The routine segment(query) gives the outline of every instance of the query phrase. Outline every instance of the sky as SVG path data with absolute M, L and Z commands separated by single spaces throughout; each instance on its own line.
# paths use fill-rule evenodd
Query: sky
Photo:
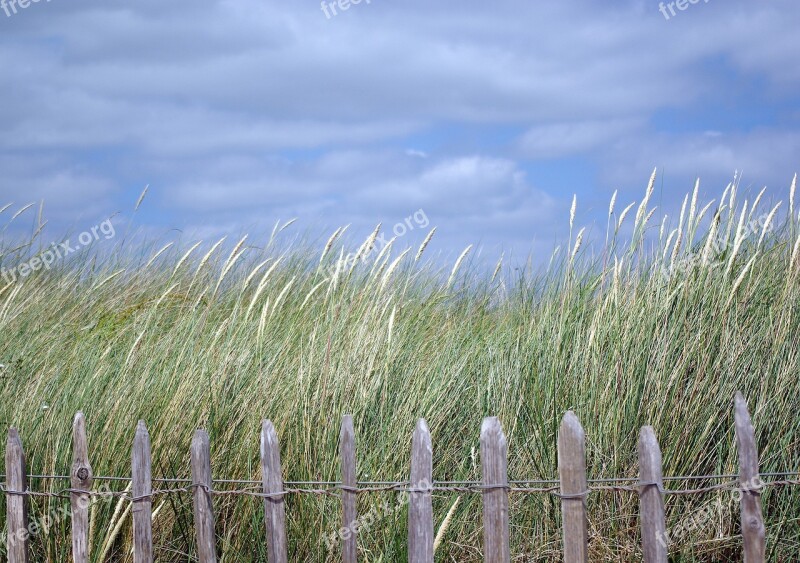
M 359 244 L 379 222 L 400 248 L 416 244 L 434 225 L 438 228 L 430 247 L 435 256 L 450 260 L 471 243 L 479 256 L 542 260 L 569 235 L 570 204 L 577 197 L 575 228 L 587 226 L 588 240 L 603 239 L 611 194 L 618 189 L 617 209 L 641 199 L 652 170 L 657 167 L 656 216 L 675 215 L 699 176 L 702 202 L 719 196 L 737 170 L 745 192 L 768 187 L 767 201 L 786 200 L 792 177 L 800 168 L 800 51 L 797 44 L 800 8 L 796 0 L 703 0 L 660 3 L 646 0 L 476 1 L 363 0 L 359 3 L 303 0 L 39 0 L 0 3 L 0 205 L 14 202 L 0 217 L 0 225 L 28 203 L 37 203 L 13 221 L 30 229 L 42 201 L 48 236 L 87 229 L 112 215 L 153 240 L 208 241 L 250 233 L 252 245 L 267 237 L 276 223 L 297 219 L 281 236 L 326 237 L 348 223 L 348 235 Z M 134 218 L 131 211 L 146 184 L 150 190 Z

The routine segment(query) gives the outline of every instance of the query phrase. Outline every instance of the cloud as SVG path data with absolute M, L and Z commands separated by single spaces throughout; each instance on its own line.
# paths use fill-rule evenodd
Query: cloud
M 219 158 L 197 163 L 196 178 L 165 190 L 161 202 L 178 215 L 212 216 L 218 226 L 202 225 L 203 231 L 223 234 L 234 218 L 249 231 L 270 229 L 276 220 L 298 217 L 297 230 L 313 225 L 324 230 L 351 223 L 351 233 L 362 231 L 365 237 L 378 221 L 391 225 L 422 209 L 433 224 L 439 226 L 437 239 L 453 247 L 479 242 L 507 248 L 522 247 L 526 253 L 539 228 L 556 229 L 559 205 L 554 197 L 530 185 L 524 172 L 511 160 L 472 155 L 448 158 L 422 159 L 397 151 L 365 151 L 328 152 L 315 159 L 302 161 Z M 425 235 L 420 231 L 404 239 L 406 245 Z
M 612 120 L 597 120 L 577 122 L 566 122 L 541 125 L 530 128 L 519 140 L 519 149 L 526 157 L 539 159 L 544 158 L 555 158 L 582 153 L 619 141 L 620 137 L 642 128 L 644 120 L 638 119 L 616 119 Z
M 423 206 L 440 226 L 437 237 L 456 248 L 478 239 L 522 247 L 563 232 L 563 213 L 576 190 L 587 205 L 586 218 L 599 217 L 612 190 L 637 197 L 654 165 L 664 170 L 661 198 L 669 208 L 698 174 L 708 186 L 723 182 L 738 168 L 756 183 L 783 185 L 797 165 L 800 69 L 794 62 L 793 40 L 800 15 L 794 0 L 708 2 L 666 22 L 654 3 L 636 0 L 618 2 L 524 3 L 508 0 L 491 3 L 364 2 L 328 20 L 318 5 L 265 0 L 77 1 L 39 3 L 8 19 L 0 15 L 0 59 L 6 87 L 0 90 L 0 194 L 12 200 L 45 197 L 54 216 L 64 219 L 134 200 L 145 182 L 153 185 L 149 221 L 180 229 L 194 224 L 208 230 L 270 225 L 276 217 L 305 217 L 310 227 L 351 222 L 367 230 L 379 220 L 394 221 Z
M 745 134 L 739 133 L 708 135 L 704 132 L 663 134 L 651 135 L 647 138 L 635 137 L 613 148 L 609 154 L 609 162 L 618 163 L 604 168 L 606 179 L 611 182 L 620 182 L 630 177 L 630 170 L 658 166 L 674 190 L 687 189 L 697 176 L 704 180 L 704 184 L 721 184 L 723 188 L 736 170 L 744 174 L 745 183 L 755 182 L 760 186 L 767 184 L 775 188 L 776 195 L 787 186 L 793 174 L 800 166 L 796 155 L 800 154 L 800 133 L 779 128 L 762 128 Z
M 45 201 L 46 218 L 63 221 L 71 224 L 83 218 L 95 219 L 97 215 L 111 215 L 115 210 L 111 195 L 118 190 L 118 185 L 113 179 L 92 171 L 88 167 L 69 163 L 58 157 L 43 155 L 17 155 L 13 157 L 0 155 L 0 169 L 3 173 L 0 177 L 0 206 L 13 202 L 20 205 L 41 201 Z

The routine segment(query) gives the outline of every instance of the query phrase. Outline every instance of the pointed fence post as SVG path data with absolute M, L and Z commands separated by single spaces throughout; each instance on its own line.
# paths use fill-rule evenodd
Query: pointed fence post
M 263 490 L 266 495 L 276 495 L 264 498 L 265 519 L 268 548 L 268 563 L 286 563 L 288 556 L 288 548 L 285 517 L 285 500 L 283 480 L 281 466 L 280 447 L 276 431 L 271 421 L 265 419 L 262 423 L 261 442 L 260 447 Z
M 433 548 L 434 538 L 433 529 L 432 492 L 411 492 L 409 497 L 408 542 L 409 540 L 408 555 L 409 563 L 433 563 Z M 432 443 L 429 429 L 424 419 L 419 419 L 412 440 L 412 450 L 410 480 L 410 489 L 415 490 L 428 490 L 433 486 L 432 475 Z
M 568 411 L 563 417 L 558 436 L 558 460 L 561 491 L 562 520 L 564 552 L 564 563 L 588 563 L 588 526 L 586 505 L 587 485 L 585 457 L 585 432 L 573 411 Z
M 489 563 L 508 563 L 510 559 L 507 460 L 507 442 L 498 417 L 488 417 L 483 420 L 480 437 L 480 449 L 484 490 L 482 495 L 483 505 L 484 545 L 484 562 Z
M 662 454 L 652 426 L 646 426 L 641 428 L 638 446 L 640 485 L 640 509 L 643 556 L 644 563 L 667 563 L 667 543 L 663 493 Z
M 741 502 L 741 528 L 744 546 L 743 563 L 761 563 L 765 561 L 766 534 L 762 513 L 760 498 L 761 481 L 759 475 L 759 464 L 758 453 L 754 430 L 748 410 L 747 404 L 742 394 L 737 392 L 734 400 L 736 437 L 740 470 Z
M 153 563 L 152 533 L 152 499 L 151 446 L 149 434 L 144 421 L 140 420 L 137 425 L 132 454 L 132 489 L 133 503 L 134 563 Z
M 205 430 L 197 429 L 194 435 L 191 446 L 191 466 L 193 490 L 194 512 L 198 558 L 200 563 L 216 563 L 215 534 L 215 524 L 212 497 L 211 493 L 212 483 L 209 436 Z
M 340 436 L 341 479 L 342 483 L 342 524 L 343 528 L 342 541 L 342 555 L 343 563 L 357 563 L 357 509 L 356 502 L 357 494 L 354 490 L 357 488 L 354 426 L 352 416 L 348 414 L 343 417 Z
M 9 563 L 28 563 L 29 555 L 28 506 L 26 468 L 24 451 L 20 437 L 16 427 L 9 430 L 5 456 L 6 472 L 6 480 L 7 528 L 8 532 L 7 555 Z
M 93 480 L 92 469 L 88 459 L 88 446 L 85 417 L 81 411 L 74 416 L 73 429 L 73 463 L 71 471 L 71 486 L 72 490 L 91 491 Z M 73 491 L 70 495 L 72 518 L 72 540 L 73 562 L 78 563 L 89 563 L 89 546 L 88 542 L 89 530 L 89 507 L 91 503 L 91 496 Z

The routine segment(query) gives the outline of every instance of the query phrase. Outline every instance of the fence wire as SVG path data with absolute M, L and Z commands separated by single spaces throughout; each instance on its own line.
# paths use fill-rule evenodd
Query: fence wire
M 703 480 L 739 480 L 739 474 L 725 474 L 693 475 L 665 476 L 661 479 L 665 482 Z M 640 481 L 638 476 L 630 477 L 616 477 L 594 478 L 587 479 L 588 484 L 634 483 Z M 321 486 L 338 486 L 342 485 L 341 481 L 307 480 L 285 480 L 284 485 Z M 508 485 L 560 485 L 560 479 L 524 479 L 518 480 L 510 479 Z M 262 485 L 262 480 L 228 479 L 213 479 L 211 483 L 230 484 Z M 434 484 L 447 485 L 461 485 L 468 486 L 485 484 L 480 480 L 435 480 Z M 72 475 L 28 474 L 26 479 L 57 480 L 70 480 Z M 154 483 L 192 483 L 192 479 L 187 477 L 163 477 L 150 479 Z M 410 481 L 358 481 L 358 485 L 375 486 L 393 486 L 406 484 Z M 800 477 L 800 471 L 759 472 L 760 477 L 770 478 L 775 477 L 796 476 Z M 95 481 L 119 481 L 128 482 L 133 479 L 129 476 L 107 476 L 99 475 L 91 477 Z M 0 474 L 0 480 L 5 479 L 5 474 Z
M 486 484 L 480 481 L 434 481 L 430 487 L 411 487 L 409 481 L 360 481 L 355 488 L 336 481 L 285 481 L 283 490 L 275 492 L 262 492 L 258 490 L 262 485 L 262 481 L 227 479 L 214 480 L 211 484 L 230 485 L 248 485 L 245 489 L 219 490 L 200 484 L 192 484 L 189 478 L 154 478 L 151 482 L 168 484 L 187 483 L 186 486 L 158 489 L 146 495 L 135 496 L 126 491 L 87 491 L 82 489 L 66 488 L 55 492 L 47 491 L 16 491 L 8 490 L 5 483 L 0 483 L 0 493 L 8 495 L 70 499 L 73 494 L 89 497 L 116 498 L 130 502 L 151 500 L 155 497 L 172 494 L 192 494 L 197 488 L 212 496 L 244 496 L 265 499 L 275 499 L 294 494 L 341 497 L 341 492 L 360 494 L 386 492 L 418 494 L 448 493 L 479 494 L 495 490 L 504 490 L 511 494 L 547 494 L 560 499 L 583 499 L 592 493 L 609 492 L 641 494 L 645 488 L 657 487 L 663 495 L 698 495 L 720 491 L 739 491 L 745 494 L 757 494 L 766 488 L 778 488 L 800 485 L 800 479 L 778 479 L 761 483 L 757 486 L 741 487 L 737 474 L 695 475 L 663 477 L 664 482 L 703 480 L 724 480 L 720 483 L 697 488 L 669 489 L 655 482 L 642 483 L 633 477 L 587 479 L 588 488 L 583 492 L 567 495 L 559 493 L 560 485 L 558 480 L 515 480 L 500 484 Z M 72 478 L 67 475 L 28 475 L 28 479 L 59 480 Z M 92 478 L 99 481 L 131 481 L 130 477 L 98 476 Z M 798 475 L 798 472 L 773 472 L 761 474 L 760 477 L 781 477 Z M 523 485 L 546 485 L 532 487 Z

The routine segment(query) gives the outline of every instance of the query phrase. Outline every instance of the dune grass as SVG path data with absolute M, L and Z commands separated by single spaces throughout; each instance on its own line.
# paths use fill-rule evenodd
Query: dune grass
M 180 241 L 167 248 L 128 244 L 118 236 L 102 259 L 87 251 L 0 287 L 0 421 L 20 429 L 31 474 L 68 474 L 71 463 L 71 420 L 82 409 L 88 421 L 90 457 L 96 475 L 130 475 L 130 449 L 137 420 L 145 419 L 151 434 L 155 477 L 188 477 L 190 437 L 197 426 L 209 430 L 214 478 L 259 479 L 258 441 L 261 419 L 272 419 L 281 439 L 285 480 L 338 480 L 338 433 L 342 414 L 354 414 L 360 481 L 407 479 L 411 435 L 417 418 L 425 417 L 432 432 L 435 480 L 480 479 L 479 430 L 483 416 L 498 415 L 508 436 L 511 479 L 555 478 L 556 432 L 563 412 L 572 408 L 586 427 L 589 477 L 637 476 L 636 443 L 640 426 L 652 424 L 662 446 L 665 475 L 722 474 L 737 472 L 731 404 L 736 389 L 748 398 L 765 472 L 800 470 L 800 271 L 798 210 L 794 208 L 794 185 L 788 203 L 777 207 L 745 200 L 734 182 L 717 201 L 701 207 L 695 189 L 673 221 L 655 222 L 652 178 L 643 200 L 628 208 L 611 204 L 605 245 L 597 250 L 570 217 L 571 239 L 542 269 L 482 269 L 463 256 L 449 267 L 428 262 L 416 247 L 404 254 L 400 239 L 391 248 L 371 249 L 375 237 L 355 245 L 339 232 L 321 250 L 303 242 L 281 243 L 288 230 L 266 240 L 196 245 Z M 726 509 L 669 546 L 675 561 L 733 560 L 739 548 L 738 509 L 727 492 L 667 499 L 668 527 L 721 499 Z M 636 495 L 606 492 L 589 497 L 592 560 L 634 561 L 640 558 Z M 545 495 L 511 497 L 511 537 L 514 560 L 558 560 L 561 543 L 557 500 Z M 442 532 L 435 557 L 442 561 L 481 561 L 480 496 L 451 493 L 434 496 L 435 527 Z M 216 499 L 218 545 L 223 562 L 267 561 L 262 511 L 259 499 L 224 497 Z M 287 505 L 291 561 L 336 560 L 322 537 L 341 526 L 335 497 L 288 496 Z M 195 558 L 190 496 L 173 495 L 155 500 L 154 535 L 158 561 L 186 561 Z M 770 561 L 791 561 L 800 550 L 800 494 L 797 488 L 769 490 L 763 496 Z M 92 508 L 92 560 L 132 561 L 130 512 L 123 503 L 99 503 Z M 405 561 L 406 510 L 387 513 L 358 536 L 364 561 Z M 69 520 L 62 520 L 31 539 L 34 561 L 69 561 Z M 359 496 L 361 513 L 396 502 L 396 492 Z M 4 243 L 2 265 L 6 269 L 28 259 L 31 251 Z M 31 517 L 41 517 L 66 501 L 34 498 Z M 31 489 L 56 491 L 69 486 L 67 481 L 32 479 Z

